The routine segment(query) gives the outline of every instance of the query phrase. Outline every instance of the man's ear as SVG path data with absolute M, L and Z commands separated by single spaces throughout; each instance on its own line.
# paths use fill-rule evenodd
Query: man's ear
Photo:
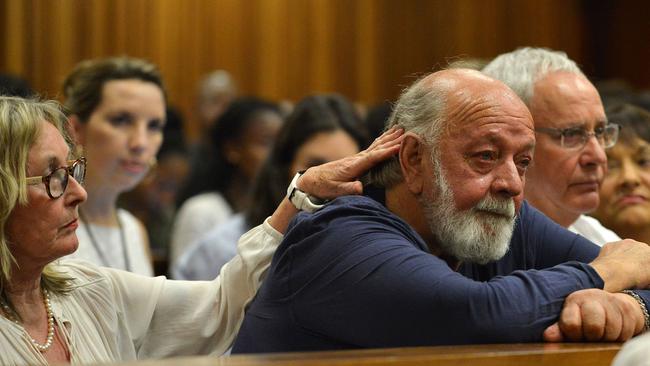
M 418 136 L 412 133 L 406 133 L 401 145 L 399 155 L 399 160 L 404 180 L 410 192 L 415 195 L 419 195 L 423 191 L 425 175 L 426 175 L 425 166 L 426 160 L 429 156 L 428 150 L 423 140 Z
M 85 145 L 85 133 L 86 125 L 80 121 L 78 116 L 73 114 L 69 116 L 69 122 L 71 126 L 71 132 L 73 135 L 72 137 L 77 145 L 81 146 Z

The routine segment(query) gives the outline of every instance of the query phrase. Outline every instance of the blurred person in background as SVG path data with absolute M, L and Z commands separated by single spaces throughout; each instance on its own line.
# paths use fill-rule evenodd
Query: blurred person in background
M 72 256 L 102 266 L 116 268 L 146 275 L 153 275 L 148 235 L 142 223 L 126 210 L 117 208 L 117 200 L 121 194 L 132 189 L 144 178 L 155 163 L 155 157 L 162 143 L 166 114 L 165 92 L 161 76 L 155 66 L 143 60 L 125 57 L 118 57 L 84 61 L 78 64 L 64 82 L 65 105 L 68 110 L 76 139 L 89 163 L 85 187 L 88 193 L 88 199 L 79 210 L 80 226 L 78 232 L 80 247 Z
M 280 113 L 275 104 L 253 97 L 236 99 L 219 118 L 210 132 L 211 154 L 202 157 L 202 164 L 194 166 L 178 196 L 178 210 L 172 230 L 170 253 L 170 263 L 172 266 L 188 246 L 217 225 L 224 222 L 236 213 L 245 210 L 250 203 L 250 187 L 259 168 L 267 156 L 282 124 Z
M 369 108 L 365 118 L 365 124 L 368 131 L 369 137 L 374 138 L 380 136 L 384 130 L 388 120 L 392 111 L 392 107 L 391 102 L 385 101 L 370 108 Z
M 222 266 L 237 254 L 237 242 L 240 236 L 253 227 L 258 225 L 269 216 L 287 193 L 286 188 L 293 177 L 299 172 L 311 167 L 353 155 L 366 145 L 366 132 L 353 107 L 344 97 L 337 95 L 316 95 L 304 99 L 297 104 L 293 112 L 287 119 L 279 133 L 268 158 L 262 166 L 252 189 L 252 205 L 242 212 L 208 232 L 190 247 L 180 258 L 172 270 L 173 277 L 177 279 L 196 280 L 212 279 L 218 274 Z
M 121 196 L 117 205 L 126 209 L 142 221 L 147 231 L 154 261 L 154 272 L 158 275 L 166 273 L 168 268 L 167 260 L 169 253 L 171 230 L 176 210 L 176 203 L 178 191 L 184 184 L 190 169 L 187 149 L 183 133 L 183 120 L 181 114 L 174 108 L 168 107 L 166 112 L 167 118 L 163 133 L 163 142 L 156 158 L 157 162 L 148 175 L 137 187 Z
M 14 96 L 24 98 L 31 97 L 34 93 L 28 81 L 16 75 L 10 74 L 0 73 L 0 95 L 7 96 Z
M 619 352 L 612 361 L 612 366 L 646 366 L 650 365 L 650 333 L 646 332 L 645 334 L 637 336 L 625 343 Z
M 617 144 L 607 151 L 608 168 L 600 190 L 600 205 L 593 215 L 605 225 L 613 230 L 621 237 L 634 239 L 643 242 L 650 243 L 650 112 L 639 107 L 628 104 L 613 105 L 606 110 L 609 121 L 614 121 L 621 126 L 620 136 Z
M 214 70 L 206 75 L 199 81 L 196 93 L 196 121 L 198 124 L 198 139 L 190 145 L 189 151 L 191 164 L 192 169 L 202 164 L 205 157 L 211 153 L 212 149 L 208 132 L 212 129 L 219 118 L 227 109 L 231 102 L 237 97 L 238 91 L 236 83 L 230 74 L 225 70 Z
M 231 75 L 226 70 L 215 70 L 207 75 L 200 81 L 197 102 L 198 113 L 202 131 L 206 132 L 210 130 L 218 119 L 227 109 L 230 104 L 236 97 L 238 93 L 237 86 Z

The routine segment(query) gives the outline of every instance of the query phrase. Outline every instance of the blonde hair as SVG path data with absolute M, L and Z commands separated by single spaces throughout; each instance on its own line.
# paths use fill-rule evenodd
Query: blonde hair
M 26 178 L 26 170 L 30 148 L 35 143 L 44 121 L 53 124 L 59 131 L 71 148 L 73 144 L 68 129 L 67 119 L 58 103 L 54 101 L 41 101 L 37 99 L 28 99 L 0 96 L 0 151 L 0 283 L 0 293 L 3 293 L 7 285 L 11 280 L 11 267 L 15 264 L 15 260 L 10 250 L 10 244 L 5 232 L 7 222 L 12 212 L 17 205 L 26 205 L 28 201 Z M 71 279 L 57 271 L 52 264 L 48 264 L 43 270 L 42 279 L 42 286 L 53 292 L 64 293 L 70 290 Z

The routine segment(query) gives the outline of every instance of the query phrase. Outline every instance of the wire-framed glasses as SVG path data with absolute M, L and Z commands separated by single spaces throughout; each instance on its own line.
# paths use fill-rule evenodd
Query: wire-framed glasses
M 620 125 L 613 123 L 609 123 L 598 127 L 592 132 L 586 130 L 582 127 L 573 127 L 561 129 L 553 128 L 535 128 L 535 132 L 545 133 L 555 138 L 559 138 L 560 146 L 571 149 L 584 147 L 591 136 L 594 136 L 603 148 L 609 148 L 615 145 L 618 139 L 620 129 Z
M 55 168 L 50 174 L 43 176 L 35 176 L 26 178 L 28 185 L 34 185 L 44 183 L 48 194 L 50 198 L 55 199 L 61 197 L 66 190 L 69 180 L 69 176 L 72 176 L 79 184 L 83 184 L 85 178 L 86 168 L 86 161 L 85 157 L 81 157 L 76 160 L 67 162 L 71 165 Z

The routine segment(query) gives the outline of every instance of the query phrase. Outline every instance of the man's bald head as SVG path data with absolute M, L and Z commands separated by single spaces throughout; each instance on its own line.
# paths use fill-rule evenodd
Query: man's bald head
M 441 137 L 448 129 L 463 123 L 470 113 L 486 106 L 497 107 L 504 103 L 516 105 L 521 111 L 522 115 L 530 116 L 523 102 L 504 84 L 485 75 L 479 71 L 468 69 L 446 69 L 422 77 L 405 90 L 399 98 L 388 121 L 386 128 L 396 126 L 404 128 L 405 132 L 411 132 L 419 136 L 429 144 L 435 150 Z M 393 158 L 374 170 L 370 172 L 370 182 L 382 187 L 389 188 L 403 180 L 402 174 L 397 158 Z

